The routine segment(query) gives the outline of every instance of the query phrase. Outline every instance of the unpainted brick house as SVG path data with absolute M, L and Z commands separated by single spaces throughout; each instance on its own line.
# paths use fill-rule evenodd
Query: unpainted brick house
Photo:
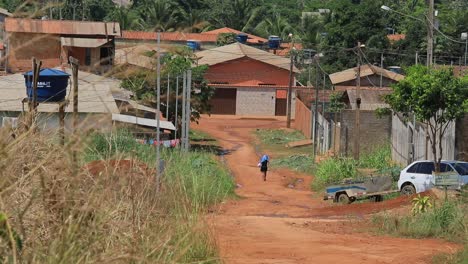
M 287 108 L 287 91 L 289 82 L 290 68 L 290 60 L 286 58 L 246 45 L 238 43 L 228 45 L 196 53 L 199 65 L 208 65 L 209 67 L 205 77 L 209 81 L 209 85 L 215 88 L 215 93 L 211 101 L 211 114 L 239 115 L 252 116 L 285 116 Z M 292 116 L 294 116 L 295 98 L 295 90 L 304 89 L 307 87 L 293 85 L 291 102 Z M 293 71 L 293 77 L 298 71 L 294 66 Z
M 31 59 L 34 57 L 42 61 L 44 67 L 51 68 L 61 66 L 68 63 L 69 56 L 73 56 L 79 60 L 81 70 L 91 71 L 101 73 L 109 70 L 113 63 L 115 48 L 114 38 L 121 35 L 119 24 L 114 22 L 95 22 L 75 21 L 41 20 L 18 18 L 5 18 L 5 24 L 7 51 L 7 66 L 9 71 L 14 72 L 22 72 L 31 70 Z

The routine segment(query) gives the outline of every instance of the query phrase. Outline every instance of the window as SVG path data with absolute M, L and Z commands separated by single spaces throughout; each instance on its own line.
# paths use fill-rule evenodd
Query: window
M 435 170 L 434 163 L 432 162 L 422 162 L 419 167 L 417 171 L 417 173 L 422 174 L 433 174 L 431 173 Z
M 86 48 L 85 51 L 85 64 L 86 66 L 90 66 L 91 64 L 91 50 L 90 48 Z
M 453 172 L 453 168 L 449 165 L 444 163 L 441 163 L 440 171 L 443 173 L 444 172 Z
M 459 174 L 465 176 L 463 175 L 468 175 L 468 163 L 464 162 L 460 162 L 458 163 L 452 163 L 452 165 Z
M 415 164 L 406 171 L 409 173 L 417 173 L 418 168 L 420 164 L 421 163 L 417 163 Z

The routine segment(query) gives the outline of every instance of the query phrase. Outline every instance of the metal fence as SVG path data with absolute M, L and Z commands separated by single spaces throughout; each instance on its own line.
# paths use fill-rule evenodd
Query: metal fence
M 402 165 L 406 165 L 417 160 L 433 160 L 433 155 L 431 146 L 425 126 L 419 123 L 413 124 L 412 122 L 408 122 L 398 115 L 392 115 L 392 132 L 391 136 L 392 144 L 392 160 Z M 455 122 L 451 122 L 448 127 L 442 141 L 442 159 L 449 160 L 455 159 L 455 131 L 456 129 Z M 439 152 L 437 149 L 437 153 L 439 156 Z

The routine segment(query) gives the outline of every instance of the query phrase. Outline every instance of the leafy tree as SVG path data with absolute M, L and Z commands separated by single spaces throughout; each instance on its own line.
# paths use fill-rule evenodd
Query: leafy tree
M 288 39 L 288 35 L 291 33 L 295 33 L 294 29 L 288 21 L 278 13 L 276 13 L 271 17 L 266 18 L 255 27 L 255 31 L 260 35 L 266 37 L 270 35 L 275 35 L 280 37 L 284 40 Z
M 143 21 L 140 16 L 140 15 L 136 10 L 129 8 L 124 7 L 114 8 L 113 12 L 109 13 L 105 19 L 105 20 L 119 22 L 121 30 L 129 30 L 142 29 L 143 27 Z
M 433 155 L 436 172 L 440 172 L 440 163 L 442 159 L 442 139 L 450 122 L 462 117 L 468 112 L 467 109 L 461 106 L 468 104 L 468 78 L 462 79 L 454 77 L 452 69 L 443 69 L 437 70 L 418 65 L 409 68 L 407 77 L 393 87 L 393 93 L 385 97 L 386 101 L 395 112 L 400 112 L 407 116 L 411 113 L 415 114 L 416 119 L 427 126 Z
M 180 6 L 176 3 L 170 0 L 146 0 L 140 7 L 140 11 L 145 24 L 145 28 L 155 31 L 159 30 L 164 31 L 175 31 L 180 27 L 181 23 L 180 23 L 183 12 Z

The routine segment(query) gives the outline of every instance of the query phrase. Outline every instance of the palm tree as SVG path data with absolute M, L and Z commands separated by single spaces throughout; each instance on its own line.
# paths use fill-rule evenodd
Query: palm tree
M 267 18 L 258 24 L 255 28 L 255 32 L 262 36 L 276 35 L 282 38 L 283 39 L 287 39 L 288 35 L 291 33 L 295 32 L 294 28 L 291 26 L 287 20 L 277 13 L 274 13 L 272 17 L 268 18 Z
M 145 28 L 153 30 L 169 31 L 173 31 L 177 30 L 180 26 L 182 10 L 180 6 L 176 3 L 172 1 L 168 0 L 147 0 L 141 7 L 140 13 L 144 19 Z
M 120 26 L 122 30 L 130 30 L 141 29 L 145 26 L 143 26 L 144 22 L 138 13 L 134 10 L 122 6 L 122 7 L 117 8 L 111 13 L 107 16 L 105 20 L 110 21 L 114 21 L 119 22 Z

